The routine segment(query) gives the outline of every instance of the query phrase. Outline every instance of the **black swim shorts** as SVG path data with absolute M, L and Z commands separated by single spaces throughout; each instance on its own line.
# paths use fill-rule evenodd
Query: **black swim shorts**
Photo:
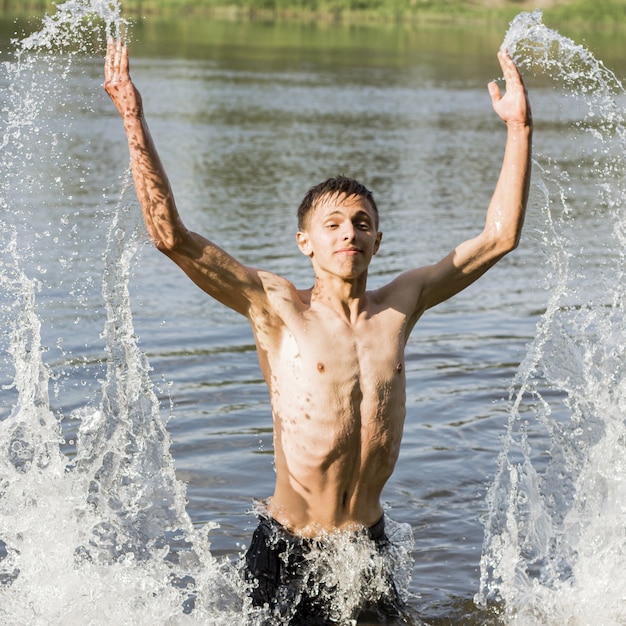
M 315 575 L 311 577 L 311 558 L 307 558 L 312 549 L 323 550 L 325 538 L 304 538 L 292 535 L 279 522 L 261 515 L 245 558 L 245 577 L 250 586 L 249 593 L 254 607 L 268 606 L 269 616 L 265 624 L 275 626 L 287 624 L 291 626 L 323 626 L 338 623 L 332 606 L 333 587 L 324 582 L 324 570 L 316 570 Z M 355 611 L 352 619 L 365 618 L 371 623 L 402 615 L 402 604 L 390 575 L 385 582 L 389 592 L 380 596 L 375 602 L 367 601 Z M 382 553 L 389 544 L 385 535 L 384 517 L 367 531 L 368 538 L 373 541 L 377 552 Z

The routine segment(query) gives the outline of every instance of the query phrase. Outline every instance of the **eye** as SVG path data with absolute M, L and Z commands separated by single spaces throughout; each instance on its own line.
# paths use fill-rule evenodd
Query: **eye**
M 334 229 L 338 227 L 339 226 L 335 223 L 328 223 L 327 222 L 326 227 L 330 229 Z

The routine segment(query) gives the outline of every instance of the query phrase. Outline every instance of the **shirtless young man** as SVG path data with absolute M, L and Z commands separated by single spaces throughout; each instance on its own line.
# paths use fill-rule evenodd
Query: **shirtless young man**
M 127 136 L 136 191 L 151 238 L 158 249 L 173 260 L 202 290 L 249 320 L 254 333 L 260 366 L 270 393 L 274 425 L 276 486 L 267 508 L 268 517 L 257 530 L 247 561 L 262 591 L 252 597 L 257 605 L 271 600 L 277 583 L 265 578 L 276 575 L 282 582 L 286 573 L 268 573 L 263 544 L 274 526 L 297 543 L 338 529 L 370 529 L 374 540 L 382 539 L 380 494 L 397 461 L 405 416 L 404 348 L 413 327 L 424 312 L 470 285 L 519 243 L 529 189 L 532 122 L 529 102 L 517 68 L 505 50 L 497 53 L 507 86 L 504 96 L 494 81 L 487 86 L 495 112 L 507 125 L 507 137 L 502 167 L 481 234 L 458 245 L 448 256 L 431 266 L 408 270 L 380 289 L 367 291 L 368 266 L 381 245 L 377 208 L 369 191 L 354 180 L 338 177 L 311 189 L 300 207 L 296 240 L 300 251 L 311 259 L 315 280 L 313 288 L 300 290 L 285 278 L 240 263 L 208 239 L 188 230 L 181 221 L 170 186 L 144 118 L 141 96 L 130 79 L 127 47 L 118 41 L 108 43 L 104 87 L 120 113 Z

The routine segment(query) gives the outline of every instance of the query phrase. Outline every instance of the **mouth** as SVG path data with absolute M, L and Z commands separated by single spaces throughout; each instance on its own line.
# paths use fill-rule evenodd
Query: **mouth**
M 355 248 L 351 247 L 349 248 L 344 248 L 337 251 L 337 254 L 349 256 L 359 254 L 362 252 L 359 248 Z

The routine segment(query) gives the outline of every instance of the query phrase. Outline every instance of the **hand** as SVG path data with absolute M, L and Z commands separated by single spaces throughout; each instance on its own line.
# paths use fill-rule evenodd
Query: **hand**
M 519 125 L 530 126 L 532 122 L 531 109 L 526 90 L 516 65 L 510 57 L 507 51 L 502 49 L 498 53 L 498 57 L 503 73 L 505 81 L 505 92 L 503 96 L 499 87 L 495 81 L 489 83 L 488 88 L 494 110 L 501 119 L 508 125 Z
M 108 41 L 104 72 L 104 88 L 111 98 L 122 117 L 140 118 L 143 114 L 141 97 L 131 80 L 129 72 L 128 49 L 121 41 L 112 39 Z

